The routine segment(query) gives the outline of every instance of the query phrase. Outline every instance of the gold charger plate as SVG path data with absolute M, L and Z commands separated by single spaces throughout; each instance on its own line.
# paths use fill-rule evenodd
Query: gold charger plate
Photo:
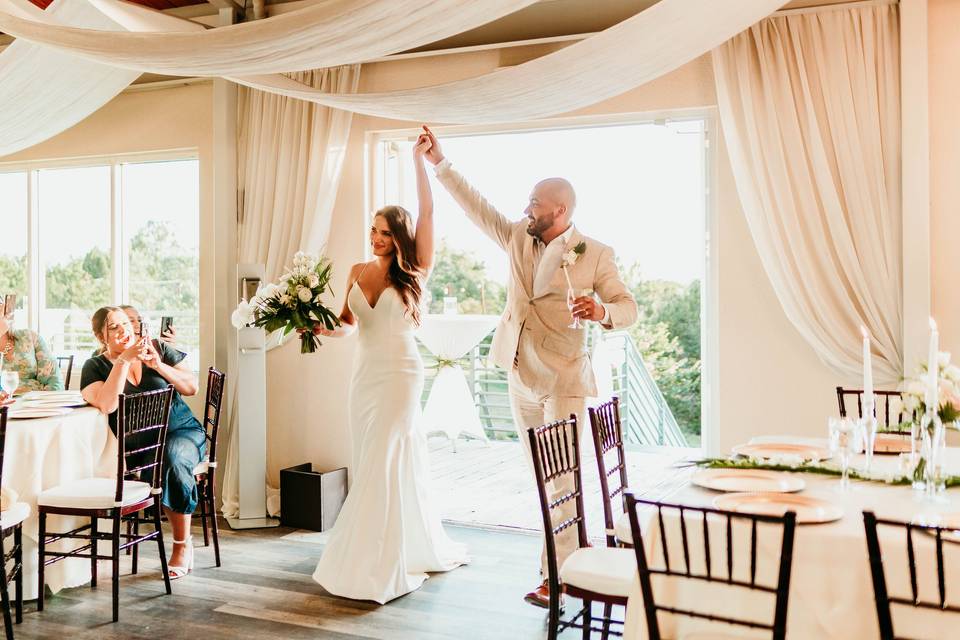
M 759 469 L 705 469 L 698 472 L 691 477 L 691 482 L 698 486 L 717 491 L 728 492 L 796 492 L 805 488 L 805 481 L 800 477 L 791 474 Z
M 909 453 L 911 450 L 911 443 L 909 435 L 905 436 L 899 435 L 878 433 L 874 442 L 874 454 L 890 454 Z
M 819 498 L 795 494 L 768 492 L 752 492 L 748 493 L 733 493 L 721 495 L 714 499 L 713 504 L 715 508 L 742 513 L 758 514 L 779 516 L 789 511 L 795 511 L 798 524 L 810 524 L 831 522 L 840 519 L 844 513 L 841 506 Z
M 788 456 L 798 456 L 805 461 L 818 460 L 826 460 L 831 458 L 830 451 L 826 448 L 810 445 L 791 443 L 756 443 L 754 444 L 743 444 L 733 447 L 732 452 L 743 457 L 769 459 L 780 458 Z

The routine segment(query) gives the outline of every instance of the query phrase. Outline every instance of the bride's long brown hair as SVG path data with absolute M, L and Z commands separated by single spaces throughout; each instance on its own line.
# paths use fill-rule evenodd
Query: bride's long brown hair
M 421 323 L 420 306 L 422 296 L 421 279 L 423 272 L 419 264 L 417 257 L 414 225 L 412 215 L 402 207 L 394 205 L 388 205 L 375 212 L 375 217 L 380 216 L 386 221 L 394 243 L 395 252 L 387 274 L 388 281 L 398 292 L 411 318 L 418 327 Z

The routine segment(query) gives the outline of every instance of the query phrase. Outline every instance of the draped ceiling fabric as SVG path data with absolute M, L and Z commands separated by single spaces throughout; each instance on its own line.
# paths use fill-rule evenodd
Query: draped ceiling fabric
M 551 116 L 594 104 L 650 81 L 681 66 L 715 47 L 765 17 L 784 4 L 785 0 L 661 0 L 648 9 L 598 34 L 540 58 L 474 78 L 439 85 L 380 93 L 333 95 L 304 86 L 285 76 L 266 76 L 230 78 L 236 82 L 260 89 L 366 114 L 404 120 L 444 123 L 488 123 L 526 120 Z
M 856 379 L 862 372 L 860 325 L 866 326 L 872 337 L 875 369 L 879 382 L 898 383 L 902 373 L 902 271 L 898 7 L 892 3 L 771 17 L 714 50 L 713 59 L 721 121 L 742 206 L 765 270 L 788 318 L 826 364 L 847 379 Z
M 140 71 L 183 76 L 219 76 L 292 72 L 362 62 L 434 42 L 484 24 L 537 2 L 532 0 L 330 0 L 260 20 L 199 31 L 175 31 L 154 33 L 163 29 L 142 29 L 126 33 L 49 24 L 29 17 L 22 7 L 23 0 L 0 0 L 0 30 L 18 38 L 57 47 L 99 62 Z M 121 0 L 97 0 L 96 5 L 122 11 Z
M 115 97 L 138 76 L 138 72 L 94 63 L 64 52 L 18 39 L 0 53 L 0 156 L 6 156 L 47 140 L 81 121 Z M 57 1 L 44 13 L 31 4 L 23 11 L 33 10 L 65 23 L 101 29 L 121 29 L 86 2 L 65 2 Z

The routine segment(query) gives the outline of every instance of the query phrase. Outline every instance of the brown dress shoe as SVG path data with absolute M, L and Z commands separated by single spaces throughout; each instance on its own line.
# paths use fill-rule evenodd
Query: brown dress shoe
M 549 608 L 549 601 L 550 593 L 548 583 L 549 582 L 545 581 L 535 589 L 524 596 L 524 600 L 532 605 L 544 608 Z M 560 610 L 563 610 L 564 606 L 564 598 L 561 593 L 560 600 Z

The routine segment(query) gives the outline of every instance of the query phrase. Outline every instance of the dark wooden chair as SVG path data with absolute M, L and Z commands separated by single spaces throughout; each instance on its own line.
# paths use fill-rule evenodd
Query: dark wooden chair
M 625 493 L 628 486 L 624 444 L 619 408 L 619 399 L 615 396 L 611 401 L 589 408 L 589 414 L 600 483 L 607 542 L 607 546 L 632 546 L 632 534 L 629 527 L 629 519 L 626 512 Z M 613 503 L 618 497 L 621 507 L 615 514 Z M 612 458 L 608 465 L 607 458 Z
M 56 359 L 59 368 L 63 377 L 64 386 L 64 390 L 69 390 L 71 382 L 72 372 L 74 361 L 74 355 L 67 356 L 57 356 Z
M 606 609 L 616 605 L 625 606 L 635 574 L 630 550 L 605 547 L 589 548 L 584 513 L 580 450 L 576 415 L 571 415 L 568 419 L 529 429 L 528 434 L 544 528 L 549 590 L 548 640 L 554 640 L 561 631 L 571 627 L 582 629 L 584 638 L 589 638 L 593 631 L 601 631 L 605 639 L 610 634 L 623 635 L 619 632 L 610 630 L 610 623 L 623 624 L 604 615 L 599 620 L 604 626 L 599 629 L 593 627 L 592 603 L 602 602 Z M 571 527 L 575 527 L 579 547 L 559 567 L 556 543 L 556 536 Z M 583 607 L 570 620 L 561 620 L 561 590 L 566 594 L 582 601 Z M 569 508 L 571 501 L 574 507 L 572 516 L 564 514 Z M 554 525 L 554 511 L 561 521 Z M 572 485 L 572 489 L 555 489 Z
M 634 549 L 643 599 L 648 636 L 649 640 L 661 640 L 658 616 L 659 612 L 756 629 L 769 630 L 774 640 L 783 640 L 786 635 L 787 611 L 796 521 L 795 512 L 788 512 L 782 516 L 741 513 L 639 499 L 633 492 L 628 491 L 626 497 L 628 513 L 635 542 Z M 775 595 L 775 605 L 772 623 L 677 607 L 658 603 L 653 592 L 651 579 L 653 575 L 670 576 L 674 579 L 697 580 L 731 587 L 731 593 L 743 593 L 744 589 Z M 776 585 L 761 584 L 757 579 L 757 525 L 762 523 L 782 527 L 782 538 Z M 648 535 L 659 535 L 664 564 L 662 568 L 652 568 L 648 561 L 637 509 L 638 505 L 655 508 L 656 521 L 648 528 Z M 734 535 L 741 527 L 734 527 L 734 522 L 750 524 L 750 580 L 734 576 Z M 671 557 L 663 511 L 676 514 L 682 539 L 683 564 L 669 562 Z M 702 530 L 704 571 L 699 572 L 692 568 L 691 547 L 688 543 L 688 526 Z M 711 557 L 710 527 L 723 526 L 726 552 L 716 568 Z M 708 524 L 708 517 L 718 519 L 714 525 Z
M 891 426 L 895 427 L 901 423 L 903 417 L 902 413 L 891 413 L 891 399 L 901 397 L 901 393 L 897 391 L 874 390 L 875 408 L 874 414 L 881 428 L 887 429 Z M 855 398 L 858 419 L 863 417 L 863 407 L 862 403 L 863 389 L 850 389 L 837 386 L 836 390 L 838 401 L 840 418 L 848 418 L 848 397 L 851 401 Z
M 166 389 L 130 395 L 120 394 L 117 412 L 116 434 L 118 443 L 116 478 L 86 478 L 48 489 L 38 496 L 39 524 L 39 584 L 43 586 L 45 566 L 66 558 L 88 558 L 91 565 L 91 588 L 97 587 L 97 560 L 112 560 L 112 602 L 114 623 L 119 619 L 119 561 L 121 551 L 147 541 L 156 540 L 167 594 L 172 593 L 169 578 L 161 525 L 161 509 L 163 454 L 174 388 L 169 385 Z M 52 514 L 77 516 L 89 519 L 89 523 L 68 532 L 54 533 L 47 531 L 47 516 Z M 141 536 L 136 526 L 133 534 L 121 532 L 121 522 L 133 519 L 139 525 L 141 512 L 149 509 L 153 513 L 149 521 L 153 526 L 152 530 Z M 86 541 L 84 545 L 69 551 L 49 551 L 46 546 L 63 539 Z M 111 543 L 110 555 L 99 555 L 96 543 L 101 540 Z M 98 530 L 98 518 L 112 521 L 112 531 L 103 533 Z M 41 587 L 36 608 L 42 612 L 44 604 L 44 591 Z M 136 573 L 136 551 L 133 572 Z
M 13 602 L 16 624 L 22 623 L 23 614 L 23 575 L 22 552 L 22 523 L 30 515 L 30 506 L 25 503 L 19 502 L 8 506 L 7 510 L 0 512 L 0 556 L 2 560 L 3 574 L 0 578 L 0 595 L 2 595 L 2 603 L 5 632 L 7 640 L 14 640 L 13 623 L 14 616 L 11 610 L 11 604 L 8 587 L 10 582 L 14 583 L 15 594 Z M 2 472 L 7 423 L 7 407 L 1 407 L 0 412 L 0 483 L 2 483 Z M 13 541 L 8 551 L 6 539 L 12 536 Z
M 944 554 L 943 549 L 945 532 L 950 536 L 956 535 L 957 528 L 920 524 L 877 518 L 872 511 L 864 510 L 863 518 L 881 640 L 891 640 L 904 637 L 895 635 L 891 609 L 892 604 L 900 605 L 925 610 L 955 613 L 960 613 L 960 607 L 947 603 Z M 906 543 L 906 560 L 909 571 L 911 587 L 911 597 L 891 595 L 888 589 L 884 568 L 884 558 L 877 529 L 882 526 L 891 529 L 904 530 Z M 934 545 L 937 583 L 937 597 L 935 601 L 922 598 L 918 586 L 917 551 L 914 536 L 915 531 L 927 537 Z M 892 555 L 888 552 L 887 559 L 891 560 Z
M 207 453 L 204 459 L 193 472 L 199 479 L 200 510 L 196 517 L 200 519 L 203 529 L 204 545 L 208 547 L 210 534 L 212 534 L 216 566 L 221 567 L 215 492 L 215 475 L 217 464 L 216 452 L 222 402 L 225 385 L 225 374 L 213 367 L 209 367 L 203 423 L 207 439 Z M 208 534 L 208 520 L 210 532 Z

